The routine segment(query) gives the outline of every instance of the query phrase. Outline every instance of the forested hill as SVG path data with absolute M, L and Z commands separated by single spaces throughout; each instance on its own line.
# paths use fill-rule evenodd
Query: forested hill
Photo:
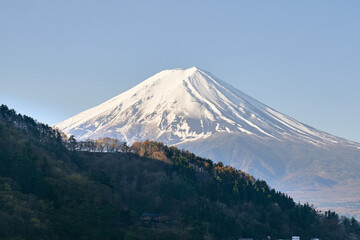
M 258 240 L 270 235 L 272 239 L 289 238 L 295 234 L 305 240 L 315 237 L 322 239 L 360 239 L 360 226 L 356 220 L 340 217 L 334 212 L 319 213 L 312 206 L 297 204 L 289 197 L 272 189 L 263 181 L 257 180 L 245 173 L 220 163 L 216 164 L 209 160 L 200 158 L 191 153 L 151 141 L 138 142 L 129 147 L 119 148 L 119 152 L 90 152 L 91 148 L 86 151 L 78 151 L 80 146 L 90 146 L 85 143 L 68 142 L 64 135 L 48 126 L 37 122 L 31 118 L 17 113 L 2 104 L 0 108 L 0 239 L 237 239 L 241 237 L 251 237 Z

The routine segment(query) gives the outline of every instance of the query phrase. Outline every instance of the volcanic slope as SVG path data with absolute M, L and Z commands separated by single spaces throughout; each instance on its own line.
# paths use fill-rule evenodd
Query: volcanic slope
M 167 143 L 176 144 L 210 136 L 217 132 L 240 133 L 278 140 L 284 139 L 296 139 L 316 144 L 344 142 L 344 140 L 315 129 L 299 122 L 263 104 L 215 77 L 209 73 L 198 68 L 193 67 L 188 69 L 182 69 L 166 70 L 154 75 L 133 88 L 95 107 L 83 112 L 56 125 L 66 133 L 75 135 L 80 140 L 107 136 L 124 139 L 130 142 L 145 139 L 158 139 Z M 346 141 L 347 144 L 355 144 Z
M 359 214 L 360 204 L 357 200 L 360 196 L 360 192 L 357 187 L 360 183 L 358 173 L 360 169 L 360 144 L 343 139 L 313 128 L 279 112 L 238 90 L 207 72 L 195 67 L 187 69 L 177 69 L 161 71 L 129 90 L 95 107 L 85 111 L 58 124 L 56 126 L 66 133 L 74 135 L 77 139 L 82 140 L 104 137 L 118 138 L 131 143 L 139 140 L 150 139 L 185 148 L 202 156 L 237 167 L 267 181 L 273 186 L 289 193 L 297 200 L 314 202 L 321 208 L 331 208 L 344 213 Z

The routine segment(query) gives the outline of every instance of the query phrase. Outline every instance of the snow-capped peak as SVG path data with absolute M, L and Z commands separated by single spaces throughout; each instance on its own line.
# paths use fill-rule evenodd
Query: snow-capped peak
M 206 137 L 218 132 L 225 132 L 245 134 L 281 140 L 285 138 L 300 139 L 316 144 L 324 142 L 338 142 L 339 139 L 323 132 L 316 130 L 270 108 L 238 90 L 207 72 L 196 67 L 185 69 L 175 69 L 161 71 L 129 90 L 95 107 L 81 113 L 56 125 L 67 134 L 73 134 L 79 139 L 95 138 L 107 136 L 131 142 L 138 140 L 151 139 L 162 141 L 168 144 L 174 144 Z

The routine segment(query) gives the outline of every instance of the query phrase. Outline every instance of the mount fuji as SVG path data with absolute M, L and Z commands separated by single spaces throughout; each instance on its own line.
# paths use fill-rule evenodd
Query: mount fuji
M 177 69 L 161 71 L 129 90 L 95 107 L 80 113 L 54 126 L 67 134 L 75 136 L 78 140 L 95 139 L 101 137 L 117 138 L 130 143 L 141 140 L 150 139 L 187 149 L 201 156 L 232 165 L 267 181 L 271 186 L 288 193 L 297 200 L 311 202 L 321 209 L 329 208 L 345 214 L 360 216 L 360 176 L 360 144 L 324 132 L 302 123 L 271 108 L 229 85 L 206 71 L 194 67 L 187 69 Z

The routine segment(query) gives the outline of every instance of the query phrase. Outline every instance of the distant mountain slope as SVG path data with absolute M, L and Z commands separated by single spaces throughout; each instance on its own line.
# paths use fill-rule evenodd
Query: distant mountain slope
M 198 68 L 168 70 L 158 73 L 126 92 L 121 94 L 98 106 L 81 113 L 56 125 L 66 133 L 75 135 L 78 139 L 95 138 L 99 136 L 117 137 L 132 142 L 141 139 L 155 139 L 174 144 L 206 137 L 218 132 L 241 133 L 274 139 L 296 139 L 317 144 L 342 142 L 347 144 L 351 143 L 305 125 L 293 119 L 270 108 L 213 76 L 209 73 Z
M 346 200 L 347 209 L 341 209 L 342 213 L 360 214 L 360 207 L 355 200 L 360 198 L 360 190 L 352 188 L 360 183 L 360 178 L 357 173 L 360 168 L 360 144 L 343 139 L 313 128 L 281 113 L 254 99 L 205 71 L 195 67 L 187 69 L 165 70 L 147 79 L 138 85 L 100 105 L 83 112 L 56 125 L 60 129 L 66 133 L 75 135 L 77 139 L 82 140 L 89 138 L 107 137 L 118 138 L 131 143 L 138 140 L 148 139 L 159 141 L 188 149 L 200 155 L 235 166 L 269 182 L 275 187 L 293 194 L 300 201 L 316 201 L 318 207 L 334 207 L 334 202 L 342 204 Z M 343 194 L 348 191 L 351 196 L 348 200 L 344 199 Z M 330 193 L 330 188 L 336 188 L 339 194 Z M 323 198 L 317 199 L 317 195 Z M 300 194 L 295 192 L 301 190 Z
M 319 213 L 308 204 L 297 204 L 289 197 L 270 188 L 264 181 L 258 180 L 243 172 L 222 164 L 215 164 L 210 160 L 200 158 L 189 152 L 166 146 L 161 143 L 147 141 L 134 143 L 131 147 L 131 153 L 108 153 L 68 151 L 64 146 L 61 133 L 28 117 L 17 114 L 5 106 L 0 107 L 0 239 L 176 239 L 237 239 L 241 237 L 251 237 L 255 239 L 263 239 L 269 236 L 275 239 L 299 235 L 303 239 L 317 238 L 332 240 L 354 240 L 360 238 L 360 225 L 355 219 L 341 218 L 334 212 Z
M 226 163 L 250 173 L 257 177 L 264 179 L 273 187 L 287 193 L 297 201 L 308 202 L 312 203 L 321 210 L 331 209 L 352 216 L 360 217 L 360 188 L 358 187 L 360 183 L 360 150 L 353 147 L 345 146 L 341 144 L 333 145 L 327 145 L 320 147 L 310 143 L 303 142 L 267 140 L 257 137 L 251 137 L 241 134 L 218 133 L 207 138 L 177 145 L 177 147 L 187 149 L 200 155 L 207 158 L 220 160 L 224 158 Z

